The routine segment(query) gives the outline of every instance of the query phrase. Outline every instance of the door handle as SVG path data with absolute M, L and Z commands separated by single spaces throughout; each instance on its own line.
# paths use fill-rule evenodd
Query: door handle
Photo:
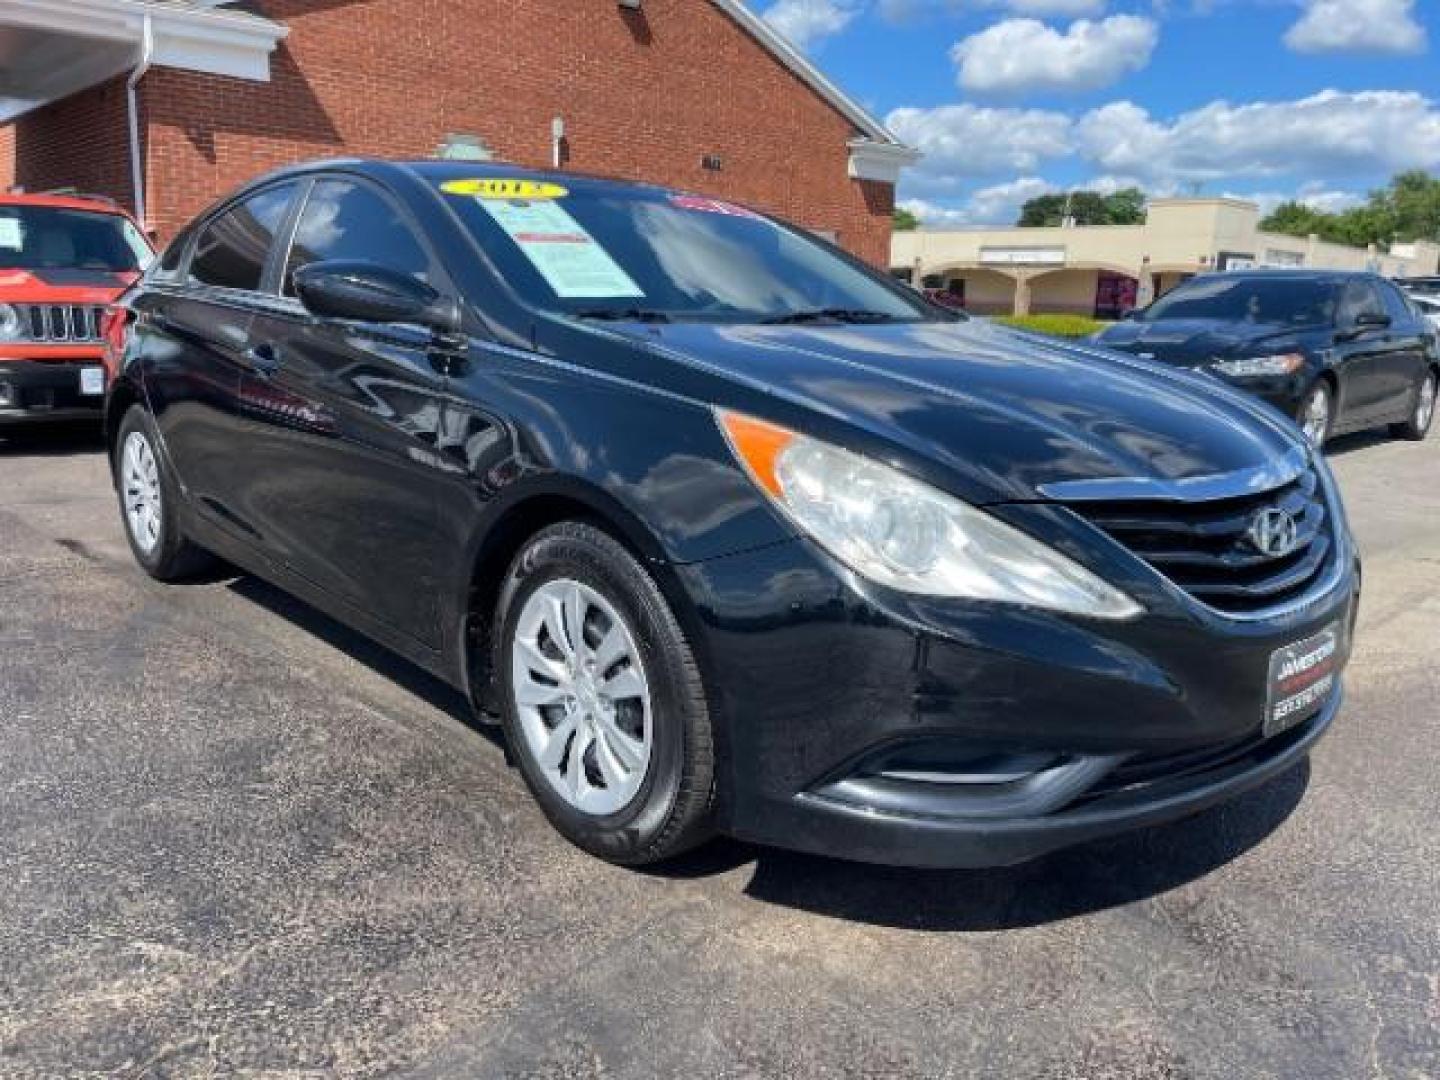
M 245 354 L 246 363 L 256 375 L 266 379 L 273 378 L 279 371 L 281 367 L 279 355 L 275 347 L 269 344 L 261 344 L 251 347 Z

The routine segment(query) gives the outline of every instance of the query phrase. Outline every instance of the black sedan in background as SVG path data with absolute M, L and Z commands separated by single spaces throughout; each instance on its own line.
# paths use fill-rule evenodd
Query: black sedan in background
M 1296 420 L 1313 444 L 1322 445 L 1330 436 L 1387 424 L 1396 437 L 1424 439 L 1433 419 L 1440 374 L 1440 352 L 1436 329 L 1392 282 L 1373 274 L 1320 271 L 1265 270 L 1204 275 L 1181 285 L 1145 309 L 1096 336 L 1099 343 L 1166 364 L 1206 371 L 1267 401 Z
M 119 504 L 135 558 L 156 579 L 180 580 L 215 554 L 300 596 L 466 691 L 481 716 L 499 715 L 515 762 L 551 822 L 576 845 L 620 864 L 663 860 L 717 832 L 879 862 L 974 866 L 1016 862 L 1069 843 L 1189 813 L 1258 784 L 1300 760 L 1337 715 L 1358 594 L 1357 555 L 1331 474 L 1286 419 L 1211 379 L 1091 348 L 1049 344 L 939 309 L 815 237 L 729 202 L 654 187 L 472 164 L 337 162 L 295 168 L 257 180 L 195 221 L 124 301 L 107 416 Z

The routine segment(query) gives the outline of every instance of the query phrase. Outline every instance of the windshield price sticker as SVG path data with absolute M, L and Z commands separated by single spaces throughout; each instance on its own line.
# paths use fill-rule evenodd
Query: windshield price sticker
M 574 299 L 643 298 L 645 294 L 611 256 L 573 216 L 555 201 L 503 200 L 479 198 L 478 203 L 500 226 L 540 274 L 558 297 Z
M 17 251 L 22 250 L 24 246 L 24 237 L 20 219 L 15 217 L 0 217 L 0 248 Z
M 441 190 L 448 194 L 472 197 L 484 200 L 551 200 L 563 198 L 569 194 L 568 189 L 559 184 L 529 180 L 505 178 L 477 178 L 451 181 L 441 184 Z

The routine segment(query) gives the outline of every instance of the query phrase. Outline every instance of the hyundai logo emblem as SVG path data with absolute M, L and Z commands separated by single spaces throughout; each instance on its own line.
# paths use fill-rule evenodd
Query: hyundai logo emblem
M 1265 555 L 1277 558 L 1290 554 L 1297 545 L 1299 528 L 1295 518 L 1286 510 L 1276 507 L 1271 507 L 1258 512 L 1252 517 L 1246 533 L 1248 540 L 1257 551 Z

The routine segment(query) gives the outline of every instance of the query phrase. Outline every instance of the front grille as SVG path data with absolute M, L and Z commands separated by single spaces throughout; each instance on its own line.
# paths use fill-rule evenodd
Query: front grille
M 87 343 L 101 341 L 101 321 L 105 310 L 104 306 L 57 304 L 16 305 L 28 341 L 52 343 Z
M 1233 614 L 1255 613 L 1301 596 L 1324 571 L 1334 544 L 1333 527 L 1316 470 L 1308 466 L 1299 476 L 1277 488 L 1259 493 L 1202 501 L 1143 499 L 1068 503 L 1069 507 L 1149 563 L 1187 593 L 1216 609 Z M 1269 508 L 1287 512 L 1297 525 L 1293 549 L 1277 556 L 1263 553 L 1248 535 L 1256 516 Z

